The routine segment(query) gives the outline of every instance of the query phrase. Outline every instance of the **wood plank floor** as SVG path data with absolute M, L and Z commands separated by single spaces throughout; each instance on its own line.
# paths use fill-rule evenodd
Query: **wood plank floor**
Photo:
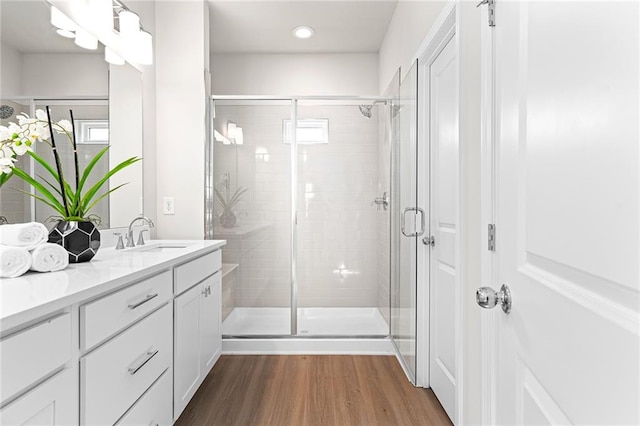
M 221 357 L 175 425 L 239 425 L 246 426 L 363 425 L 452 425 L 449 419 L 431 390 L 415 388 L 409 383 L 397 360 L 391 356 L 312 355 L 248 356 L 230 355 Z

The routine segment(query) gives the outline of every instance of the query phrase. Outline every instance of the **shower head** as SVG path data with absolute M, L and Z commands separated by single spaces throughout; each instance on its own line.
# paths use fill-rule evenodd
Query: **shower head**
M 367 118 L 371 118 L 372 114 L 372 108 L 377 104 L 381 103 L 386 105 L 388 101 L 382 100 L 377 100 L 372 103 L 373 104 L 365 105 L 359 105 L 359 109 L 363 116 Z
M 374 105 L 359 105 L 359 109 L 363 116 L 367 118 L 371 118 L 371 110 L 373 106 Z

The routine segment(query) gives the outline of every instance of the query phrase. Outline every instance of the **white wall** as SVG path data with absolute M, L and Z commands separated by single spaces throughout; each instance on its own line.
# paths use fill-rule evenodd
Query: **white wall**
M 168 1 L 156 2 L 154 43 L 155 47 L 156 107 L 156 138 L 157 234 L 158 238 L 175 238 L 202 239 L 204 235 L 204 162 L 206 103 L 204 74 L 209 62 L 204 45 L 206 26 L 204 15 L 208 13 L 208 6 L 204 0 L 192 1 Z M 163 197 L 175 197 L 175 215 L 162 215 L 161 202 Z M 145 163 L 154 160 L 146 156 Z
M 155 159 L 157 154 L 156 133 L 156 68 L 154 51 L 154 64 L 146 66 L 141 66 L 142 78 L 142 90 L 143 136 L 142 165 L 144 177 L 143 182 L 144 214 L 156 222 L 158 217 L 157 186 L 156 178 L 157 168 Z M 144 0 L 128 0 L 127 5 L 139 15 L 145 29 L 154 35 L 154 50 L 157 49 L 157 43 L 155 27 L 155 2 Z M 156 238 L 157 228 L 152 228 L 150 232 L 152 238 Z
M 19 52 L 4 43 L 0 43 L 0 96 L 5 97 L 19 95 L 22 87 L 22 79 L 23 55 Z
M 365 54 L 223 54 L 211 55 L 212 93 L 216 95 L 346 95 L 369 96 L 376 95 L 378 86 L 378 55 L 374 53 Z
M 108 64 L 101 54 L 92 54 L 82 53 L 80 54 L 23 54 L 22 87 L 22 95 L 29 96 L 108 96 Z
M 398 68 L 402 67 L 402 78 L 407 73 L 415 59 L 415 54 L 431 28 L 434 22 L 446 3 L 442 1 L 406 1 L 402 0 L 398 3 L 379 52 L 379 81 L 378 92 L 383 93 L 391 81 Z

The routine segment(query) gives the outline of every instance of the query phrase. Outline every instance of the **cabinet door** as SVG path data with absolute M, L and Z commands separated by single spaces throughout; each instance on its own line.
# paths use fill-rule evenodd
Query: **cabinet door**
M 4 407 L 0 412 L 0 425 L 15 425 L 64 426 L 78 424 L 78 400 L 77 369 L 65 369 L 26 394 Z
M 222 343 L 220 326 L 221 320 L 221 273 L 219 272 L 206 279 L 202 284 L 204 290 L 202 294 L 200 308 L 201 343 L 200 350 L 200 366 L 201 374 L 205 377 L 211 369 L 220 356 Z
M 197 389 L 202 380 L 199 358 L 200 336 L 200 319 L 199 308 L 203 287 L 200 283 L 173 300 L 174 302 L 174 406 L 174 419 L 178 418 Z

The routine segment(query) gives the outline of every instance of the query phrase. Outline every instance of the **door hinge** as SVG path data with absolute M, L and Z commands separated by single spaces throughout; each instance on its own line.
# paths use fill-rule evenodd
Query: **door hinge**
M 495 27 L 495 0 L 483 0 L 479 3 L 478 3 L 476 7 L 486 4 L 488 5 L 488 23 L 490 27 Z
M 488 227 L 488 247 L 487 247 L 489 251 L 495 251 L 496 242 L 495 238 L 496 228 L 495 224 L 489 224 Z

